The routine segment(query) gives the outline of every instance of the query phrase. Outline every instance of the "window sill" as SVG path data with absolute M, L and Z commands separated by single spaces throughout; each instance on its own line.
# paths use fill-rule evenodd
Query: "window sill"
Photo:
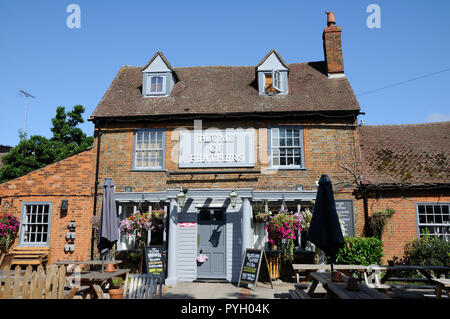
M 129 171 L 134 172 L 167 172 L 167 170 L 166 169 L 162 169 L 154 168 L 156 169 L 148 168 L 144 168 L 142 169 L 132 169 Z
M 304 171 L 308 170 L 304 167 L 270 167 L 268 168 L 267 169 L 267 170 L 272 171 L 289 170 L 297 170 Z
M 160 97 L 167 97 L 170 95 L 166 93 L 159 94 L 155 93 L 151 93 L 153 94 L 147 94 L 142 96 L 145 98 Z
M 29 248 L 38 247 L 49 247 L 49 244 L 47 243 L 40 244 L 32 243 L 20 243 L 16 246 L 19 247 L 25 247 Z

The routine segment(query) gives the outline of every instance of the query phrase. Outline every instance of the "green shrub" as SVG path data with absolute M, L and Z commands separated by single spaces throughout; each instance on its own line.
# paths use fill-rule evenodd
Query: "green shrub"
M 416 239 L 409 243 L 404 246 L 404 257 L 397 263 L 416 265 L 443 266 L 450 267 L 450 243 L 438 237 L 424 236 L 419 239 Z
M 380 239 L 373 237 L 345 237 L 345 243 L 344 247 L 340 248 L 337 254 L 336 259 L 336 264 L 351 264 L 360 265 L 381 264 L 383 255 L 383 243 Z

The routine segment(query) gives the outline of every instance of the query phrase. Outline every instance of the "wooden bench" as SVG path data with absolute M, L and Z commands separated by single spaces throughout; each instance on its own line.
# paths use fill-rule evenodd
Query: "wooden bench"
M 289 290 L 290 296 L 291 294 L 292 299 L 311 299 L 311 296 L 306 293 L 305 291 L 301 289 L 296 289 L 298 290 Z
M 161 298 L 162 294 L 162 277 L 156 277 L 149 274 L 127 274 L 124 286 L 124 290 L 123 295 L 124 299 L 148 299 Z
M 48 260 L 49 251 L 48 247 L 13 247 L 14 258 L 11 265 L 41 265 L 45 266 Z

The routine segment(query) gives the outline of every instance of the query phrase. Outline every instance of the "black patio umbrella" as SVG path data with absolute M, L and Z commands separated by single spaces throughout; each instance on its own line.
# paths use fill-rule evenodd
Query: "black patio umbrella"
M 308 229 L 307 239 L 321 249 L 329 258 L 331 262 L 331 273 L 333 276 L 333 265 L 337 252 L 345 243 L 342 233 L 337 212 L 330 178 L 324 174 L 320 179 L 314 208 L 309 230 Z
M 102 272 L 104 268 L 104 264 L 103 262 L 111 249 L 115 243 L 119 240 L 119 231 L 116 206 L 114 198 L 114 183 L 111 178 L 105 178 L 103 185 L 103 197 L 102 210 L 100 224 L 100 229 L 98 241 L 97 246 L 100 253 L 102 257 Z

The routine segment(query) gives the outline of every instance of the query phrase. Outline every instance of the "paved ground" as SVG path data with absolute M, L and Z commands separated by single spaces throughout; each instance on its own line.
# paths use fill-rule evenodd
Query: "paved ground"
M 274 287 L 273 290 L 269 284 L 265 284 L 258 282 L 257 286 L 255 290 L 248 289 L 243 287 L 237 287 L 237 283 L 218 283 L 180 282 L 174 287 L 164 287 L 162 299 L 290 299 L 289 290 L 294 288 L 294 283 L 288 283 L 277 280 L 273 283 Z M 407 291 L 394 289 L 389 294 L 391 298 L 398 299 L 435 299 L 434 289 L 430 289 L 426 290 L 422 289 L 416 290 L 412 289 Z M 319 284 L 314 292 L 318 293 L 325 293 L 324 288 Z M 442 299 L 447 299 L 446 293 L 443 293 Z
M 294 289 L 294 283 L 286 283 L 279 281 L 275 281 L 273 290 L 269 284 L 258 283 L 255 290 L 248 289 L 243 287 L 237 287 L 237 283 L 213 283 L 181 282 L 174 287 L 168 287 L 163 296 L 163 298 L 170 299 L 290 299 L 288 289 Z M 319 292 L 321 287 L 319 287 L 315 290 Z

